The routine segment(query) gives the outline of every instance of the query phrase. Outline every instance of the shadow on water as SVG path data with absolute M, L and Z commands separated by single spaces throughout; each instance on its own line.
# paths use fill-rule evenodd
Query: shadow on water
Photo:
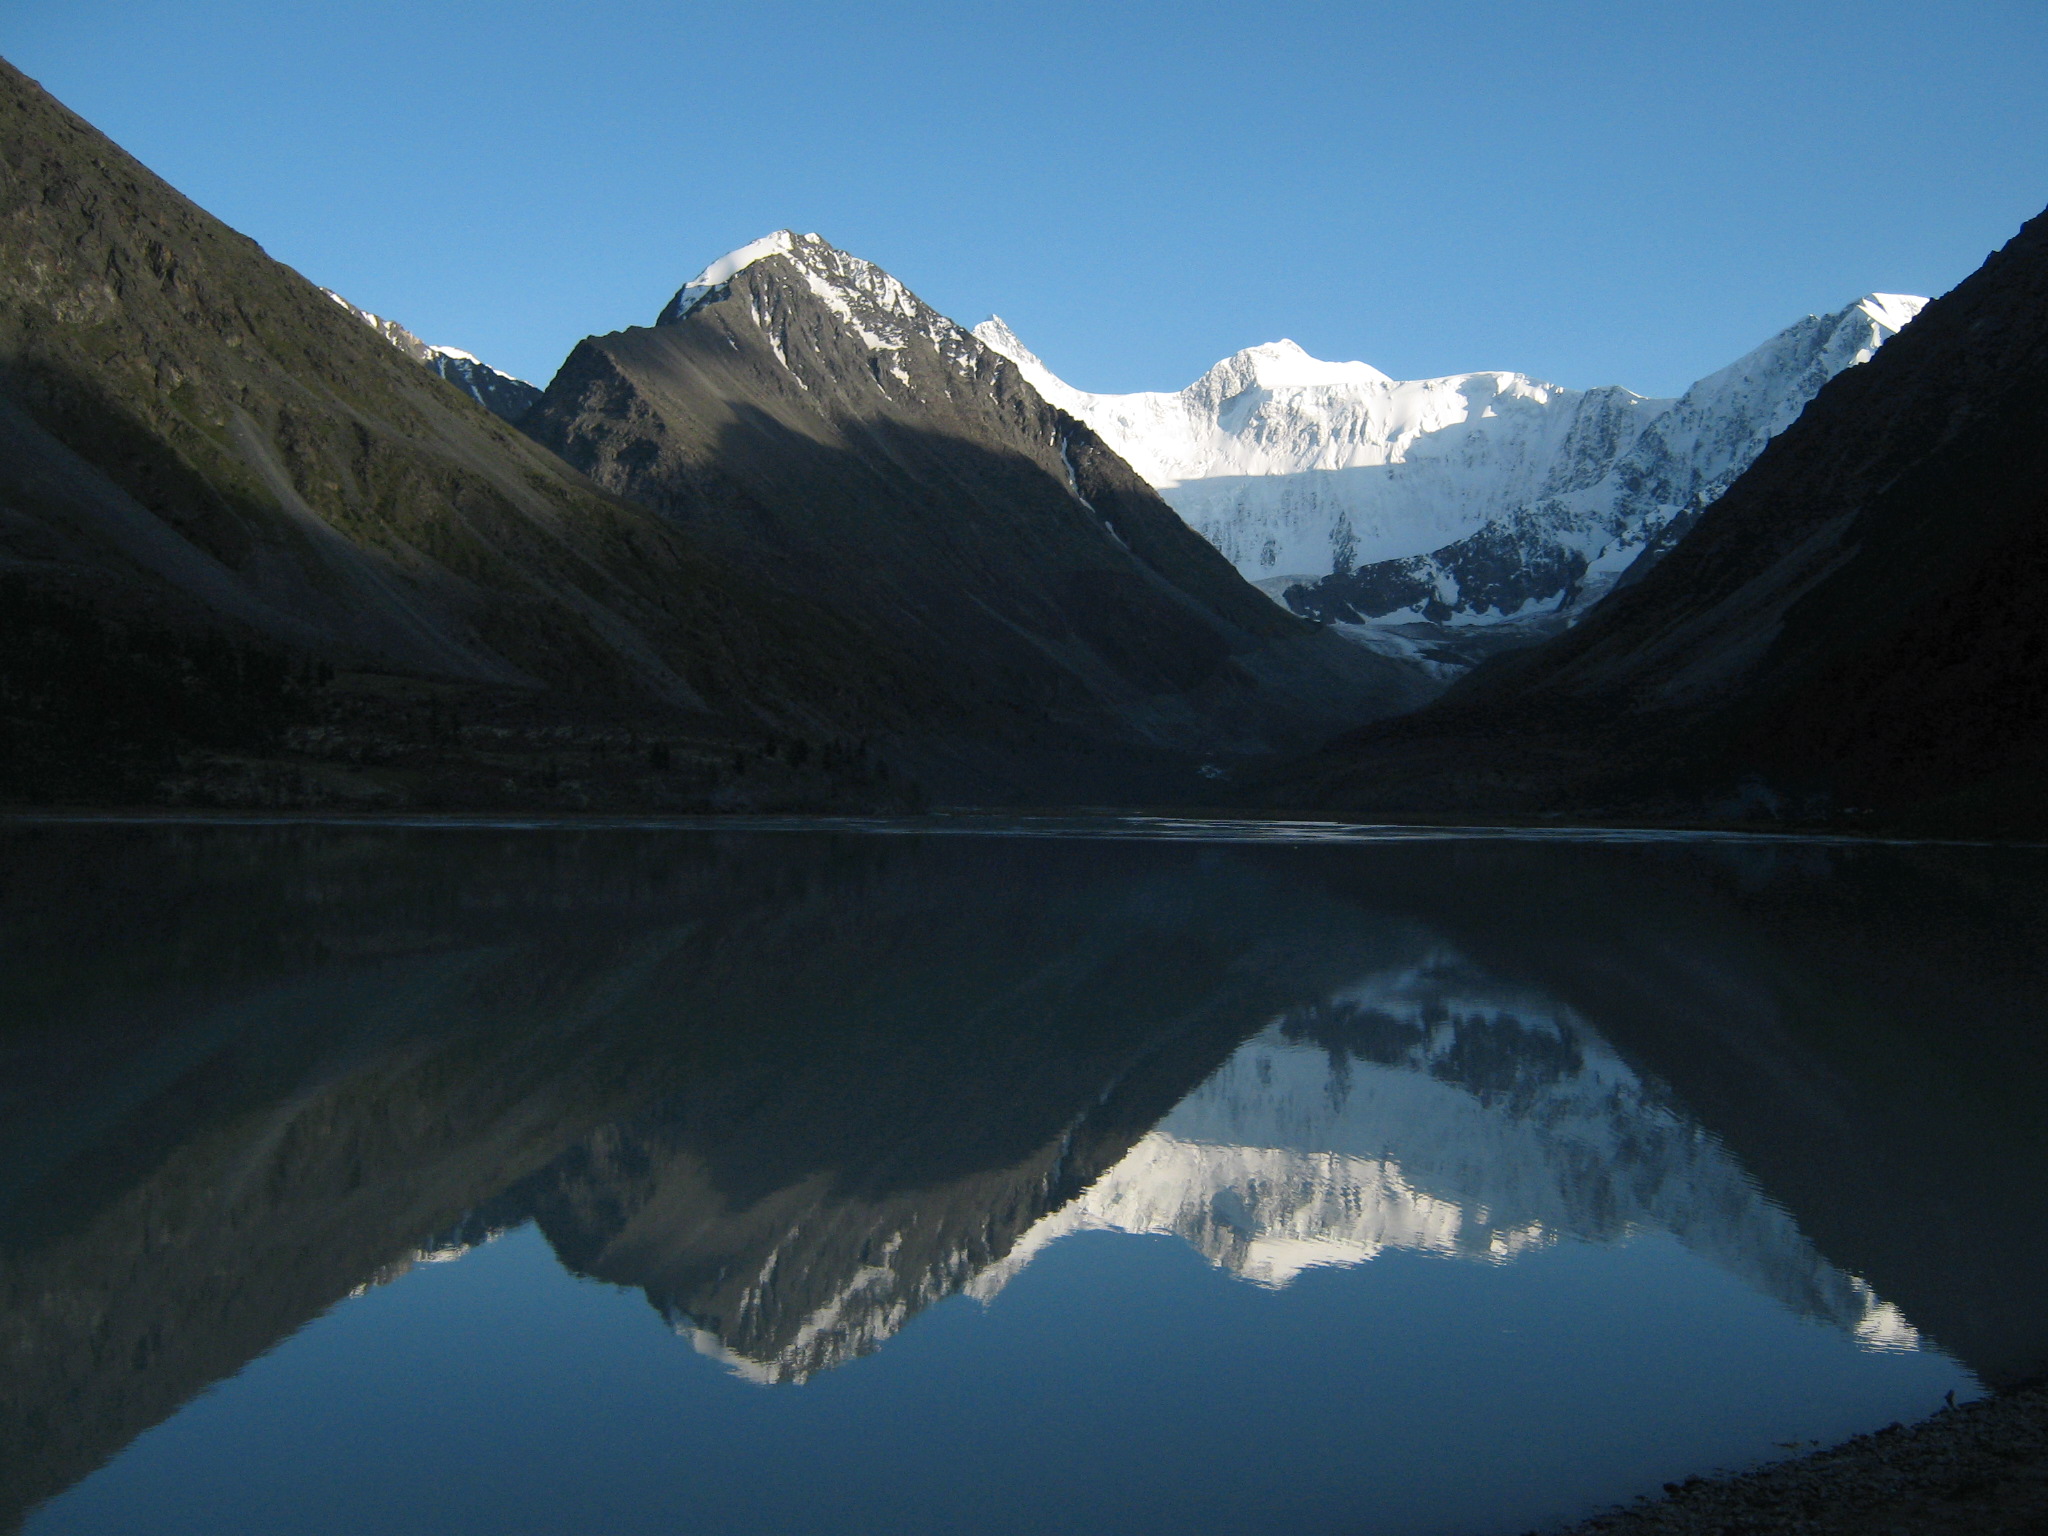
M 1483 843 L 1300 849 L 956 838 L 341 828 L 69 827 L 6 831 L 0 1066 L 0 1515 L 12 1521 L 339 1300 L 418 1259 L 533 1220 L 572 1271 L 636 1288 L 697 1346 L 761 1381 L 796 1380 L 878 1347 L 926 1305 L 961 1290 L 987 1295 L 1067 1230 L 1171 1232 L 1258 1284 L 1395 1247 L 1510 1258 L 1520 1244 L 1664 1229 L 1802 1313 L 1873 1333 L 1911 1325 L 1992 1381 L 2038 1368 L 2048 1351 L 2029 1293 L 2048 1255 L 2044 1185 L 2041 855 L 1997 850 L 1605 847 Z

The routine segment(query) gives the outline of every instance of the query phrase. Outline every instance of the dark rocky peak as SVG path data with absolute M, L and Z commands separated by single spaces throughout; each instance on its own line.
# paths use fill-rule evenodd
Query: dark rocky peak
M 323 289 L 329 298 L 400 351 L 458 388 L 503 420 L 516 423 L 541 396 L 542 391 L 531 383 L 495 369 L 464 350 L 429 344 L 397 322 L 364 310 L 333 290 Z
M 839 782 L 879 708 L 853 638 L 723 562 L 658 513 L 605 495 L 463 393 L 488 394 L 472 360 L 346 307 L 181 196 L 14 69 L 0 66 L 0 793 L 67 803 L 498 805 L 504 793 L 584 808 L 612 792 L 636 805 L 709 802 L 786 772 Z M 585 793 L 582 766 L 612 762 L 619 788 Z M 463 392 L 428 374 L 436 357 Z
M 1015 364 L 927 305 L 889 273 L 814 236 L 779 231 L 714 261 L 674 296 L 655 324 L 581 342 L 520 427 L 606 488 L 651 507 L 710 540 L 763 584 L 836 614 L 871 637 L 865 664 L 910 711 L 917 756 L 944 782 L 986 793 L 992 767 L 1003 795 L 1118 795 L 1142 780 L 1147 797 L 1191 798 L 1209 790 L 1201 768 L 1260 754 L 1419 702 L 1430 686 L 1410 665 L 1367 654 L 1290 616 L 1253 589 L 1087 426 L 1048 403 Z M 961 776 L 925 755 L 983 765 Z
M 970 331 L 938 312 L 880 266 L 835 247 L 818 235 L 782 230 L 733 250 L 709 265 L 673 296 L 656 321 L 658 327 L 680 326 L 707 316 L 736 293 L 779 365 L 807 387 L 805 373 L 821 372 L 860 386 L 871 384 L 896 399 L 921 390 L 951 395 L 957 378 L 971 380 L 970 390 L 1033 395 L 1031 387 L 1003 377 L 1005 362 Z M 914 367 L 917 357 L 942 364 L 936 373 Z M 1048 445 L 1070 441 L 1071 430 L 1046 435 Z M 792 352 L 792 326 L 809 342 Z
M 735 276 L 762 263 L 798 276 L 811 293 L 848 324 L 856 326 L 869 346 L 887 350 L 901 347 L 913 332 L 965 353 L 978 346 L 970 332 L 935 311 L 880 266 L 836 248 L 817 234 L 780 230 L 732 251 L 711 264 L 675 294 L 656 321 L 659 326 L 678 323 L 703 303 L 726 295 Z
M 501 419 L 515 424 L 540 399 L 542 392 L 537 386 L 496 369 L 463 350 L 433 346 L 427 366 L 442 378 L 454 384 Z

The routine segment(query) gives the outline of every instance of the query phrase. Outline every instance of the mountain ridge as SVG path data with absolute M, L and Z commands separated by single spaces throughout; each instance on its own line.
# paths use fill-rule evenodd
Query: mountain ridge
M 1494 660 L 1399 726 L 1361 732 L 1268 783 L 1269 799 L 1426 812 L 1780 819 L 1833 825 L 2017 833 L 2043 825 L 2037 788 L 2048 761 L 2048 718 L 2037 681 L 2048 638 L 2040 598 L 2048 589 L 2048 414 L 2048 214 L 2037 217 L 1862 366 L 1839 372 L 1661 561 L 1545 646 Z
M 657 323 L 580 342 L 521 428 L 610 490 L 656 509 L 732 559 L 858 626 L 889 614 L 896 626 L 877 643 L 960 739 L 920 760 L 951 783 L 994 772 L 1010 794 L 1036 798 L 1035 780 L 1067 770 L 1106 790 L 1124 778 L 1158 798 L 1189 797 L 1202 787 L 1196 769 L 1268 753 L 1278 744 L 1417 703 L 1433 689 L 1414 669 L 1372 658 L 1362 667 L 1342 644 L 1278 610 L 1248 585 L 1085 425 L 1046 403 L 1012 364 L 873 265 L 811 236 L 781 230 L 713 262 L 663 309 Z
M 1576 618 L 1646 552 L 1651 562 L 1732 480 L 1832 374 L 1867 358 L 1926 301 L 1874 293 L 1829 316 L 1808 316 L 1669 401 L 1610 386 L 1579 392 L 1515 373 L 1481 372 L 1399 382 L 1362 363 L 1321 363 L 1287 340 L 1233 353 L 1180 392 L 1096 397 L 1066 386 L 997 318 L 979 328 L 985 340 L 1012 355 L 1047 397 L 1094 423 L 1125 451 L 1182 514 L 1270 595 L 1376 649 L 1463 666 L 1501 645 L 1530 643 Z
M 501 419 L 515 423 L 543 393 L 537 386 L 488 365 L 465 350 L 427 343 L 399 323 L 366 311 L 332 290 L 323 289 L 336 303 L 405 354 L 458 387 Z
M 873 795 L 876 761 L 839 722 L 890 718 L 891 706 L 857 668 L 858 640 L 823 615 L 774 601 L 656 514 L 603 491 L 428 371 L 301 276 L 182 196 L 10 66 L 0 69 L 0 475 L 0 739 L 0 792 L 28 801 L 370 806 L 628 803 L 681 809 L 778 802 L 903 804 L 900 794 Z M 805 765 L 792 774 L 793 738 L 808 738 Z
M 1079 424 L 1059 422 L 1006 365 L 874 269 L 860 316 L 804 293 L 840 377 L 819 386 L 859 392 L 870 419 L 792 411 L 806 384 L 778 363 L 767 395 L 693 398 L 693 426 L 654 424 L 649 444 L 695 432 L 704 450 L 676 485 L 601 486 L 492 412 L 471 360 L 335 298 L 202 211 L 9 66 L 0 77 L 0 511 L 0 794 L 29 801 L 403 808 L 906 809 L 937 790 L 972 803 L 1189 796 L 1205 783 L 1197 768 L 1306 747 L 1429 691 L 1413 670 L 1367 662 L 1263 601 Z M 930 401 L 912 400 L 896 335 L 914 319 Z M 667 347 L 732 307 L 722 300 L 648 335 Z M 863 513 L 833 503 L 842 483 L 857 484 Z M 586 344 L 564 366 L 567 379 L 600 355 Z M 919 538 L 949 555 L 918 569 Z M 904 569 L 877 574 L 887 544 Z

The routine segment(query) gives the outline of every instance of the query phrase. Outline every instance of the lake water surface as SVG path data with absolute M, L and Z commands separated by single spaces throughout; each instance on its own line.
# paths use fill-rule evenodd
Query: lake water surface
M 0 836 L 0 1528 L 56 1533 L 548 1533 L 1515 1533 L 1937 1409 L 2048 1363 L 2048 1116 L 2048 855 L 2039 850 L 1647 836 L 1397 833 L 1155 822 L 768 826 L 12 824 Z

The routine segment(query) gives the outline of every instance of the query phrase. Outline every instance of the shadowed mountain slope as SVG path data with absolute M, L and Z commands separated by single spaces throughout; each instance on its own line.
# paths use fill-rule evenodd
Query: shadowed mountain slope
M 687 721 L 728 721 L 758 744 L 764 730 L 810 735 L 875 698 L 857 661 L 859 639 L 817 611 L 774 601 L 731 574 L 671 522 L 600 491 L 364 326 L 331 298 L 171 189 L 16 71 L 0 65 L 0 575 L 9 596 L 0 630 L 10 788 L 39 798 L 65 792 L 155 798 L 174 752 L 198 743 L 274 755 L 284 725 L 320 719 L 308 672 L 379 673 L 443 685 L 424 705 L 441 716 L 480 699 L 496 710 L 501 757 L 517 727 L 556 727 L 607 707 L 628 710 L 653 734 Z M 349 701 L 376 750 L 407 734 L 404 715 L 358 689 Z M 201 719 L 162 719 L 164 695 L 190 696 Z M 134 773 L 93 776 L 103 759 L 135 756 Z M 523 766 L 498 762 L 479 771 L 510 780 Z
M 1195 792 L 1198 764 L 1307 745 L 1420 697 L 1413 673 L 1354 653 L 1266 604 L 1086 431 L 1056 416 L 1006 364 L 893 288 L 905 310 L 959 338 L 951 358 L 921 340 L 889 350 L 808 293 L 782 292 L 776 337 L 803 330 L 810 381 L 780 368 L 747 305 L 773 298 L 765 263 L 681 324 L 584 345 L 550 393 L 550 438 L 611 482 L 602 491 L 321 291 L 197 208 L 11 69 L 0 73 L 0 721 L 8 747 L 2 791 L 24 799 L 188 799 L 266 804 L 551 804 L 682 809 L 905 803 L 904 765 L 958 798 L 1042 798 Z
M 1007 359 L 923 304 L 886 273 L 811 236 L 782 231 L 715 265 L 680 293 L 656 325 L 588 339 L 577 347 L 520 427 L 609 489 L 658 509 L 766 587 L 794 594 L 858 632 L 920 719 L 939 727 L 914 747 L 927 772 L 955 788 L 989 783 L 1031 798 L 1054 785 L 1184 796 L 1201 788 L 1196 766 L 1256 756 L 1419 703 L 1429 689 L 1415 669 L 1352 649 L 1282 612 L 1250 587 L 1088 428 L 1045 402 Z
M 1338 743 L 1263 788 L 1264 801 L 1378 812 L 1745 815 L 1996 830 L 2042 827 L 2040 787 L 2048 762 L 2048 420 L 2048 216 L 2038 218 L 1864 365 L 1838 375 L 1663 561 L 1598 606 L 1577 628 L 1535 650 L 1488 665 L 1416 717 Z

